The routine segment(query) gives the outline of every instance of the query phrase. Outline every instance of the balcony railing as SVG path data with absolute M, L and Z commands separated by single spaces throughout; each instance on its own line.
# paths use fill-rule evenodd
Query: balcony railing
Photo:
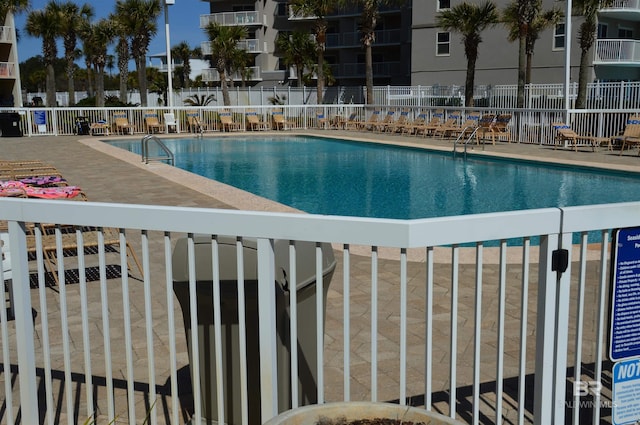
M 15 78 L 16 74 L 15 65 L 15 63 L 11 62 L 0 62 L 0 78 Z
M 211 68 L 203 70 L 202 75 L 202 80 L 205 82 L 219 82 L 220 80 L 219 72 L 216 69 Z M 250 72 L 245 77 L 246 80 L 251 81 L 258 81 L 262 80 L 261 74 L 259 66 L 255 66 L 251 67 L 247 67 Z M 231 79 L 234 81 L 243 81 L 242 75 L 240 71 L 237 71 L 231 75 L 226 77 L 228 80 Z
M 0 43 L 11 43 L 13 40 L 13 32 L 11 27 L 5 26 L 0 26 Z
M 244 11 L 242 12 L 224 12 L 200 16 L 200 28 L 206 28 L 211 23 L 215 23 L 226 26 L 250 26 L 257 25 L 261 26 L 267 20 L 256 11 Z
M 262 48 L 263 45 L 259 39 L 244 39 L 239 41 L 236 45 L 238 49 L 247 51 L 249 53 L 261 53 L 266 50 Z M 201 43 L 201 48 L 203 56 L 211 55 L 212 53 L 211 42 L 207 41 Z
M 609 64 L 632 65 L 640 66 L 640 40 L 618 39 L 603 39 L 601 40 L 597 40 L 595 52 L 594 64 Z
M 361 40 L 362 36 L 362 32 L 347 32 L 345 33 L 333 33 L 327 34 L 326 43 L 326 48 L 360 47 L 362 45 Z M 401 40 L 400 34 L 401 34 L 399 29 L 395 29 L 391 30 L 383 30 L 375 31 L 375 40 L 374 45 L 378 46 L 388 44 L 399 44 Z
M 640 20 L 640 0 L 614 0 L 612 4 L 608 7 L 600 9 L 600 13 L 609 17 L 634 21 Z

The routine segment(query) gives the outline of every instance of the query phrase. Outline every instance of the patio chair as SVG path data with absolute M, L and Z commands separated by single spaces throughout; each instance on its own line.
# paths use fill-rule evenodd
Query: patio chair
M 426 113 L 420 112 L 414 120 L 403 125 L 399 129 L 402 134 L 413 134 L 417 127 L 425 125 L 426 117 Z
M 223 111 L 219 113 L 221 125 L 221 131 L 229 131 L 227 132 L 236 131 L 242 131 L 242 124 L 233 120 L 232 113 L 229 111 Z
M 164 121 L 165 125 L 165 131 L 167 134 L 172 132 L 177 133 L 178 131 L 178 124 L 174 113 L 164 113 L 163 116 Z
M 162 126 L 159 121 L 157 113 L 152 111 L 148 111 L 144 113 L 145 125 L 147 129 L 147 134 L 160 133 Z
M 133 125 L 130 124 L 128 120 L 127 113 L 125 112 L 115 112 L 113 115 L 114 119 L 114 123 L 115 129 L 117 134 L 125 134 L 125 132 L 128 134 L 133 134 L 134 130 Z
M 201 122 L 198 111 L 186 111 L 187 121 L 187 125 L 190 132 L 201 133 L 207 130 L 208 128 L 206 124 Z
M 620 151 L 619 155 L 622 155 L 623 151 L 627 148 L 631 148 L 634 146 L 640 146 L 640 115 L 634 115 L 630 116 L 623 132 L 621 135 L 610 137 L 610 143 L 613 144 L 615 143 L 620 144 Z
M 285 130 L 289 129 L 293 127 L 293 123 L 287 120 L 284 115 L 283 111 L 278 110 L 273 112 L 272 111 L 273 128 L 277 130 Z
M 261 130 L 270 130 L 271 128 L 270 123 L 259 118 L 255 111 L 250 111 L 246 113 L 247 128 L 252 131 Z
M 590 146 L 595 153 L 595 147 L 599 147 L 601 143 L 605 142 L 609 139 L 587 135 L 582 135 L 577 133 L 567 124 L 560 122 L 555 122 L 551 124 L 555 132 L 555 137 L 554 150 L 558 146 L 573 148 L 577 153 L 578 147 L 585 146 Z
M 358 130 L 357 129 L 358 124 L 358 120 L 357 119 L 358 115 L 356 112 L 352 112 L 349 116 L 342 124 L 340 127 L 345 130 L 354 129 Z
M 316 114 L 316 124 L 317 128 L 324 129 L 328 129 L 333 127 L 331 121 L 327 118 L 323 112 L 318 111 Z

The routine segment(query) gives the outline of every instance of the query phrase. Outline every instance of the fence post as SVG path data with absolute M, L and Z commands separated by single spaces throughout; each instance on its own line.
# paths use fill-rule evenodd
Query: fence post
M 34 322 L 31 301 L 28 264 L 27 256 L 26 235 L 26 229 L 25 224 L 10 220 L 8 224 L 9 232 L 9 244 L 12 261 L 12 283 L 14 291 L 13 300 L 14 304 L 17 351 L 18 375 L 20 392 L 21 422 L 27 424 L 39 424 L 39 412 L 36 382 L 36 373 L 34 335 Z M 5 379 L 12 379 L 6 376 Z M 9 371 L 5 370 L 5 374 Z
M 265 422 L 278 414 L 278 376 L 276 338 L 277 340 L 276 321 L 276 314 L 275 275 L 274 266 L 275 262 L 274 241 L 262 238 L 257 240 L 258 272 L 258 312 L 260 368 L 261 423 Z
M 564 246 L 571 246 L 571 234 L 560 237 L 557 233 L 542 237 L 540 242 L 537 317 L 537 326 L 534 401 L 534 420 L 537 425 L 550 424 L 554 423 L 559 424 L 564 423 L 567 341 L 568 337 L 569 292 L 570 276 L 570 257 L 566 257 L 567 263 L 558 260 L 562 258 L 560 252 Z M 570 248 L 566 254 L 570 256 Z

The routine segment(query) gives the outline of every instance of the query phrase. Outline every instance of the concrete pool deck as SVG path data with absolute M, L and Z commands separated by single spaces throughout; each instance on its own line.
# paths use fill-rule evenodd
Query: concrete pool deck
M 70 183 L 82 186 L 90 201 L 157 205 L 287 212 L 290 208 L 162 164 L 142 164 L 139 156 L 99 142 L 105 137 L 44 137 L 0 138 L 0 160 L 41 160 L 53 164 Z M 380 286 L 385 302 L 381 307 L 379 332 L 383 341 L 378 354 L 381 387 L 377 395 L 384 401 L 398 398 L 399 372 L 396 348 L 398 343 L 397 310 L 400 300 L 396 285 L 397 261 L 380 259 Z M 640 173 L 640 160 L 635 149 L 618 157 L 618 151 L 578 152 L 541 146 L 499 143 L 474 148 L 469 152 L 523 159 L 536 159 L 570 165 L 596 167 Z M 326 395 L 327 401 L 341 400 L 342 394 L 342 265 L 340 258 L 328 295 L 325 344 L 325 387 L 331 389 Z M 447 364 L 448 328 L 446 297 L 451 272 L 450 253 L 443 252 L 434 271 L 436 286 L 435 293 L 442 303 L 436 305 L 434 328 L 434 388 L 442 397 L 433 399 L 436 408 L 446 403 L 437 404 L 446 392 L 448 380 Z M 407 395 L 419 397 L 425 391 L 420 379 L 424 362 L 424 265 L 412 263 L 409 287 L 412 301 L 408 313 L 411 323 L 411 337 L 407 347 L 410 354 L 408 374 L 413 377 L 408 384 Z M 334 130 L 309 130 L 295 133 L 407 145 L 449 151 L 453 148 L 451 141 L 372 133 Z M 353 302 L 351 329 L 362 329 L 365 335 L 370 324 L 367 307 L 370 296 L 366 288 L 356 288 L 355 282 L 370 282 L 370 259 L 363 255 L 351 258 Z M 353 343 L 351 397 L 355 401 L 368 397 L 368 374 L 370 366 L 366 345 L 355 335 Z M 518 343 L 518 308 L 507 310 L 507 335 L 505 377 L 517 376 Z M 475 269 L 462 266 L 460 272 L 459 311 L 473 312 Z M 483 291 L 488 297 L 483 325 L 491 337 L 497 321 L 495 299 L 498 285 L 495 278 L 486 281 Z M 460 330 L 460 339 L 466 342 L 458 347 L 458 358 L 469 364 L 473 358 L 473 339 L 468 328 L 472 322 L 469 317 Z M 179 309 L 176 304 L 178 348 L 180 367 L 189 363 Z M 492 381 L 494 347 L 488 347 L 483 353 L 483 383 Z M 491 389 L 483 393 L 483 414 L 492 417 L 491 401 L 495 395 Z M 507 269 L 507 279 L 517 283 L 522 269 L 515 263 Z M 118 390 L 118 415 L 126 418 L 126 397 Z M 74 321 L 69 331 L 80 342 L 82 332 L 79 321 Z M 469 368 L 460 366 L 459 386 L 467 385 Z M 168 371 L 168 356 L 158 356 L 157 371 Z M 504 405 L 504 416 L 507 421 L 514 419 L 514 404 Z M 80 303 L 69 306 L 69 316 L 80 317 Z M 517 288 L 508 287 L 507 297 L 517 305 Z M 162 275 L 161 265 L 152 261 L 152 276 Z M 460 410 L 471 397 L 459 390 Z M 165 339 L 159 338 L 157 352 L 168 352 Z M 82 349 L 74 352 L 73 364 L 82 364 Z M 132 295 L 132 302 L 142 306 L 141 292 Z M 496 277 L 498 268 L 489 264 L 485 271 Z M 593 305 L 596 294 L 588 292 L 587 304 Z M 598 275 L 593 263 L 588 271 L 590 278 Z M 54 321 L 59 319 L 59 312 L 52 309 L 49 313 Z M 158 303 L 158 315 L 166 314 L 166 307 Z M 531 373 L 534 360 L 528 358 L 527 373 Z M 103 377 L 105 372 L 96 367 L 93 375 Z M 104 399 L 98 398 L 99 408 L 105 413 Z M 68 291 L 77 291 L 79 285 L 69 285 Z M 84 399 L 79 384 L 77 400 Z M 521 250 L 516 250 L 515 259 L 520 262 Z M 162 414 L 159 423 L 171 423 Z M 535 299 L 530 299 L 531 311 L 535 310 Z M 123 375 L 124 366 L 119 364 L 115 367 Z M 104 390 L 101 386 L 96 392 L 104 397 Z M 161 394 L 162 400 L 169 400 L 171 395 Z M 489 254 L 485 252 L 485 262 L 490 263 Z M 412 261 L 421 261 L 418 252 Z M 204 136 L 217 136 L 221 133 L 209 133 Z M 63 386 L 56 380 L 57 390 Z M 396 252 L 388 258 L 398 258 Z M 526 420 L 532 419 L 528 410 Z M 64 412 L 59 419 L 64 422 Z

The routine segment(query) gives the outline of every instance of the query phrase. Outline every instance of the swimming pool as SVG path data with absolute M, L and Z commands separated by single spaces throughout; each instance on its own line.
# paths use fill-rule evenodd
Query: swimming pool
M 310 213 L 320 214 L 403 219 L 422 218 L 550 207 L 612 203 L 640 200 L 640 177 L 636 175 L 542 165 L 536 163 L 464 157 L 418 149 L 304 136 L 242 137 L 230 138 L 162 139 L 174 154 L 177 167 Z M 140 141 L 118 140 L 108 143 L 140 154 Z

